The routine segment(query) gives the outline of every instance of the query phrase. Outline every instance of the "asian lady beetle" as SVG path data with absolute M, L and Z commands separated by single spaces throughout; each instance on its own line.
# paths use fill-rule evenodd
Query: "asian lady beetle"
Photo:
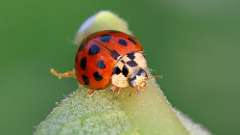
M 120 92 L 120 88 L 125 88 L 130 86 L 136 88 L 137 92 L 141 91 L 146 86 L 148 77 L 147 68 L 147 64 L 145 59 L 143 55 L 143 49 L 140 43 L 134 37 L 127 34 L 119 31 L 105 30 L 90 35 L 84 39 L 79 48 L 76 54 L 75 61 L 75 67 L 73 71 L 69 71 L 64 73 L 60 73 L 53 69 L 51 69 L 51 73 L 59 78 L 68 77 L 76 77 L 80 84 L 87 86 L 89 89 L 88 94 L 91 95 L 93 94 L 95 90 L 99 90 L 103 89 L 112 84 L 112 90 L 115 92 Z

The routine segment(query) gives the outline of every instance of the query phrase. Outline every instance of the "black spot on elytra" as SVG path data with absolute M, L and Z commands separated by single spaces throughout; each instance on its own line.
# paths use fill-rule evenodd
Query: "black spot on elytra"
M 85 85 L 88 85 L 89 83 L 89 78 L 87 76 L 83 75 L 82 74 L 82 79 Z
M 136 57 L 135 56 L 134 53 L 130 53 L 126 55 L 128 56 L 127 57 L 132 60 Z
M 129 73 L 128 68 L 124 65 L 123 70 L 122 68 L 122 73 L 126 78 L 128 74 Z
M 118 43 L 122 46 L 127 46 L 127 41 L 123 39 L 119 39 Z
M 90 55 L 95 55 L 100 52 L 100 49 L 98 45 L 96 44 L 94 44 L 89 48 L 88 53 Z
M 87 59 L 88 58 L 84 57 L 80 60 L 80 66 L 82 70 L 85 70 L 86 68 L 87 63 Z
M 137 64 L 135 61 L 131 60 L 132 61 L 128 61 L 127 63 L 130 67 L 134 67 L 138 65 Z
M 104 69 L 106 66 L 103 60 L 99 60 L 97 63 L 97 65 L 100 69 Z
M 121 71 L 119 67 L 115 67 L 113 71 L 114 72 L 112 73 L 117 75 L 121 73 Z
M 105 34 L 101 36 L 100 39 L 102 42 L 109 42 L 111 39 L 111 35 L 107 34 Z
M 103 78 L 101 74 L 98 73 L 100 72 L 94 72 L 93 75 L 96 81 L 101 81 Z
M 132 43 L 136 45 L 137 43 L 133 38 L 129 37 L 128 36 L 128 40 L 132 42 Z
M 117 51 L 113 50 L 111 51 L 111 55 L 116 61 L 120 55 Z

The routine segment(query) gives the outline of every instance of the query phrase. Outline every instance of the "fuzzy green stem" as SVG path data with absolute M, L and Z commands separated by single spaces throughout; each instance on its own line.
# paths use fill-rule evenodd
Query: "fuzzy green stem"
M 171 107 L 166 100 L 160 89 L 157 85 L 154 80 L 150 80 L 148 85 L 146 89 L 141 95 L 136 95 L 133 91 L 135 90 L 131 88 L 123 89 L 119 95 L 112 93 L 109 88 L 102 91 L 98 91 L 91 97 L 87 97 L 87 89 L 83 88 L 79 88 L 78 90 L 68 97 L 61 102 L 51 113 L 38 127 L 34 135 L 62 135 L 66 134 L 77 135 L 82 135 L 89 134 L 94 135 L 113 134 L 134 135 L 132 134 L 141 135 L 188 135 L 186 130 L 178 119 L 176 115 Z

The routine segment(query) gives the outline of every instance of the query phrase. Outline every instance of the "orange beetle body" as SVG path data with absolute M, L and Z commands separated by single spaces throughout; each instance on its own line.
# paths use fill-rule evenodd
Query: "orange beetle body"
M 76 54 L 75 61 L 75 73 L 76 77 L 80 84 L 85 85 L 91 89 L 97 90 L 102 89 L 106 87 L 110 84 L 112 75 L 114 71 L 114 67 L 119 60 L 124 56 L 135 52 L 139 52 L 143 51 L 141 44 L 133 37 L 129 35 L 122 32 L 116 31 L 107 30 L 105 31 L 101 31 L 90 35 L 83 41 L 78 50 Z

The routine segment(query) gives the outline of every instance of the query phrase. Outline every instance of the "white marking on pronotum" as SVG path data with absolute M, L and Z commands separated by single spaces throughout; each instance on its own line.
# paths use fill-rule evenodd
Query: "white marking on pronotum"
M 118 68 L 121 72 L 117 74 L 115 73 L 113 73 L 111 80 L 113 85 L 117 87 L 122 88 L 128 87 L 130 86 L 138 88 L 142 88 L 146 86 L 146 82 L 148 78 L 147 71 L 147 64 L 145 59 L 142 53 L 140 52 L 136 52 L 133 54 L 135 57 L 133 60 L 133 61 L 137 63 L 136 66 L 129 66 L 127 63 L 127 62 L 132 61 L 127 55 L 123 56 L 117 63 L 114 68 L 118 67 Z M 127 68 L 128 73 L 127 76 L 124 76 L 123 73 L 123 67 Z M 141 71 L 143 72 L 141 74 L 137 74 Z

